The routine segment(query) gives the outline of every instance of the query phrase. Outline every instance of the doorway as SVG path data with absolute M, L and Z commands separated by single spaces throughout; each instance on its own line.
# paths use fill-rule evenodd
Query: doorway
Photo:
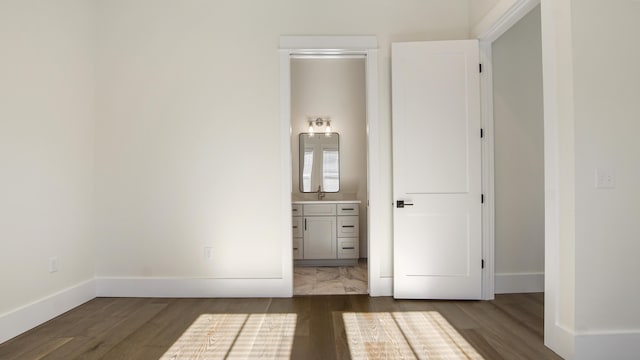
M 294 270 L 293 275 L 293 295 L 306 295 L 367 294 L 367 178 L 366 115 L 366 55 L 311 55 L 295 54 L 290 57 L 291 77 L 291 123 L 292 185 Z
M 383 199 L 380 193 L 381 186 L 380 171 L 380 149 L 378 115 L 378 92 L 377 41 L 374 36 L 281 36 L 280 41 L 280 65 L 281 125 L 282 173 L 285 180 L 282 185 L 282 190 L 283 234 L 287 235 L 283 240 L 283 277 L 285 284 L 289 284 L 290 295 L 293 295 L 294 268 L 292 203 L 293 175 L 293 162 L 292 145 L 294 134 L 292 114 L 291 64 L 295 57 L 347 57 L 364 58 L 365 74 L 365 101 L 366 183 L 366 197 L 360 201 L 363 210 L 360 216 L 366 223 L 359 230 L 367 240 L 364 248 L 358 250 L 359 255 L 367 258 L 366 277 L 368 281 L 368 293 L 373 296 L 389 294 L 387 279 L 380 275 L 380 261 L 379 240 L 381 232 L 380 225 L 369 220 L 373 218 L 381 218 Z M 328 114 L 307 114 L 322 117 Z M 304 127 L 310 125 L 302 121 Z
M 541 25 L 540 7 L 538 5 L 491 44 L 493 93 L 493 124 L 495 207 L 495 293 L 544 292 L 544 148 Z

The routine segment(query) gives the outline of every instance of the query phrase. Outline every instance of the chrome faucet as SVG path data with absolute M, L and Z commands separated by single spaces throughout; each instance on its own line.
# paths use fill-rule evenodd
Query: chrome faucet
M 317 192 L 318 200 L 322 200 L 326 195 L 322 190 L 321 185 L 319 185 L 318 188 Z

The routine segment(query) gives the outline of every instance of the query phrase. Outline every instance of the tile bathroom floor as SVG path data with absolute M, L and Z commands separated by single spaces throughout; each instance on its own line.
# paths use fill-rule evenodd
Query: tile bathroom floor
M 357 266 L 331 267 L 322 267 L 300 266 L 294 267 L 294 295 L 327 295 L 350 294 L 368 294 L 367 265 L 366 260 L 361 259 Z

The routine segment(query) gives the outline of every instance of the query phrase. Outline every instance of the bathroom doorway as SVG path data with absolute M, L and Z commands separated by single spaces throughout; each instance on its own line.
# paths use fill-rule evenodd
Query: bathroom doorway
M 298 54 L 290 57 L 291 95 L 291 194 L 293 223 L 293 295 L 364 294 L 368 293 L 367 168 L 366 55 L 321 55 Z

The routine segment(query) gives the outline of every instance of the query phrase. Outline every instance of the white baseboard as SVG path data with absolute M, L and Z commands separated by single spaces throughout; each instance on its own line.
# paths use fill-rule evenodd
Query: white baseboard
M 80 305 L 96 297 L 95 281 L 92 279 L 60 291 L 41 299 L 4 314 L 0 315 L 0 344 L 8 340 Z
M 575 336 L 573 332 L 569 329 L 556 323 L 548 324 L 545 321 L 544 334 L 544 345 L 549 348 L 564 359 L 569 360 L 574 359 L 574 340 Z
M 544 273 L 540 272 L 541 273 L 495 273 L 495 294 L 516 293 L 544 292 Z
M 292 290 L 282 278 L 266 279 L 223 279 L 201 278 L 134 278 L 96 277 L 96 296 L 101 297 L 288 297 L 292 296 Z
M 640 330 L 632 330 L 634 331 L 608 332 L 582 334 L 575 335 L 575 359 L 586 360 L 615 359 L 618 360 L 635 360 L 639 358 L 640 350 Z

